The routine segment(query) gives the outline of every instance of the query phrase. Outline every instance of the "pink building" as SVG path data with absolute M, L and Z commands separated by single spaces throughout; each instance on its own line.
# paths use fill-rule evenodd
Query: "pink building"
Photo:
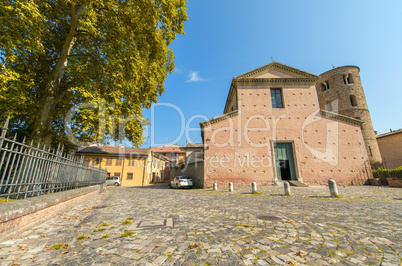
M 320 110 L 316 89 L 317 76 L 279 63 L 274 62 L 234 78 L 229 91 L 223 115 L 201 123 L 201 128 L 204 147 L 204 171 L 202 179 L 205 187 L 211 186 L 215 182 L 224 186 L 231 182 L 238 186 L 248 185 L 252 182 L 262 185 L 269 185 L 288 180 L 298 180 L 308 184 L 327 184 L 329 178 L 333 178 L 338 184 L 361 184 L 371 176 L 369 159 L 361 128 L 363 121 L 325 110 Z

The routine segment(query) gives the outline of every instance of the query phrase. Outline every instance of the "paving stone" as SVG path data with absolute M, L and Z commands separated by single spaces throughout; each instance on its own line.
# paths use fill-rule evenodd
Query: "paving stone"
M 208 264 L 215 265 L 285 265 L 289 263 L 313 265 L 354 265 L 358 264 L 373 265 L 387 265 L 400 265 L 402 226 L 400 215 L 402 208 L 400 201 L 400 189 L 380 187 L 339 187 L 341 199 L 328 198 L 328 187 L 293 188 L 291 197 L 275 197 L 269 196 L 283 193 L 282 187 L 258 187 L 264 193 L 258 197 L 248 194 L 238 194 L 248 192 L 249 188 L 236 188 L 236 194 L 220 193 L 211 193 L 206 190 L 172 190 L 162 186 L 145 188 L 108 187 L 107 192 L 77 206 L 10 240 L 0 243 L 0 265 L 9 265 L 16 262 L 26 265 L 42 265 L 46 264 L 75 265 L 200 265 Z M 173 218 L 173 227 L 153 227 L 132 232 L 130 236 L 122 237 L 130 225 L 122 225 L 123 221 L 131 217 L 136 221 L 162 220 L 168 218 Z M 55 250 L 46 248 L 58 243 L 68 244 L 68 253 L 62 254 L 65 249 Z M 280 219 L 276 221 L 260 220 L 256 216 L 274 216 Z M 105 231 L 95 232 L 101 223 L 108 223 Z M 92 237 L 82 240 L 76 240 L 81 235 Z M 106 206 L 106 208 L 91 208 L 95 206 Z M 66 219 L 66 217 L 79 217 L 79 219 Z

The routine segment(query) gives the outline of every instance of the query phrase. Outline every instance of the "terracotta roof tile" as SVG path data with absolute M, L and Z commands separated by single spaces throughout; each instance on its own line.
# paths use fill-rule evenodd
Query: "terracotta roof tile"
M 91 147 L 87 147 L 81 150 L 77 151 L 78 154 L 131 154 L 148 155 L 151 149 L 147 148 L 126 148 L 122 146 L 93 146 Z

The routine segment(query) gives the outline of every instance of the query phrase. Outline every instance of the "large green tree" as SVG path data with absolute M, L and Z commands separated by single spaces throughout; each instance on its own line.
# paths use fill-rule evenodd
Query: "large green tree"
M 183 22 L 187 20 L 186 7 L 186 0 L 15 0 L 2 0 L 0 7 L 0 121 L 4 121 L 8 115 L 12 124 L 12 130 L 35 140 L 47 143 L 68 142 L 64 129 L 66 115 L 74 137 L 80 140 L 102 142 L 122 136 L 121 123 L 125 121 L 124 137 L 137 144 L 141 144 L 144 124 L 142 117 L 142 109 L 150 107 L 164 91 L 164 80 L 174 69 L 174 55 L 169 46 L 178 34 L 184 34 Z M 68 111 L 79 104 L 82 106 L 74 112 Z

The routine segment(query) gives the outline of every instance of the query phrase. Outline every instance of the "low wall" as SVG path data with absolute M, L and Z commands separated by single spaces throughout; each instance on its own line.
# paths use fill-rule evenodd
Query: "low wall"
M 178 169 L 172 168 L 170 174 L 170 181 L 177 176 L 188 176 L 192 179 L 193 183 L 193 186 L 200 187 L 204 188 L 204 163 L 202 160 L 201 162 L 197 162 L 188 164 L 182 169 Z
M 402 188 L 402 179 L 400 178 L 388 178 L 387 180 L 390 187 L 397 187 Z
M 100 191 L 101 186 L 98 185 L 66 191 L 30 198 L 8 202 L 0 204 L 0 241 L 4 241 L 33 227 L 44 222 L 58 213 L 62 212 L 68 208 L 79 204 L 97 195 Z

